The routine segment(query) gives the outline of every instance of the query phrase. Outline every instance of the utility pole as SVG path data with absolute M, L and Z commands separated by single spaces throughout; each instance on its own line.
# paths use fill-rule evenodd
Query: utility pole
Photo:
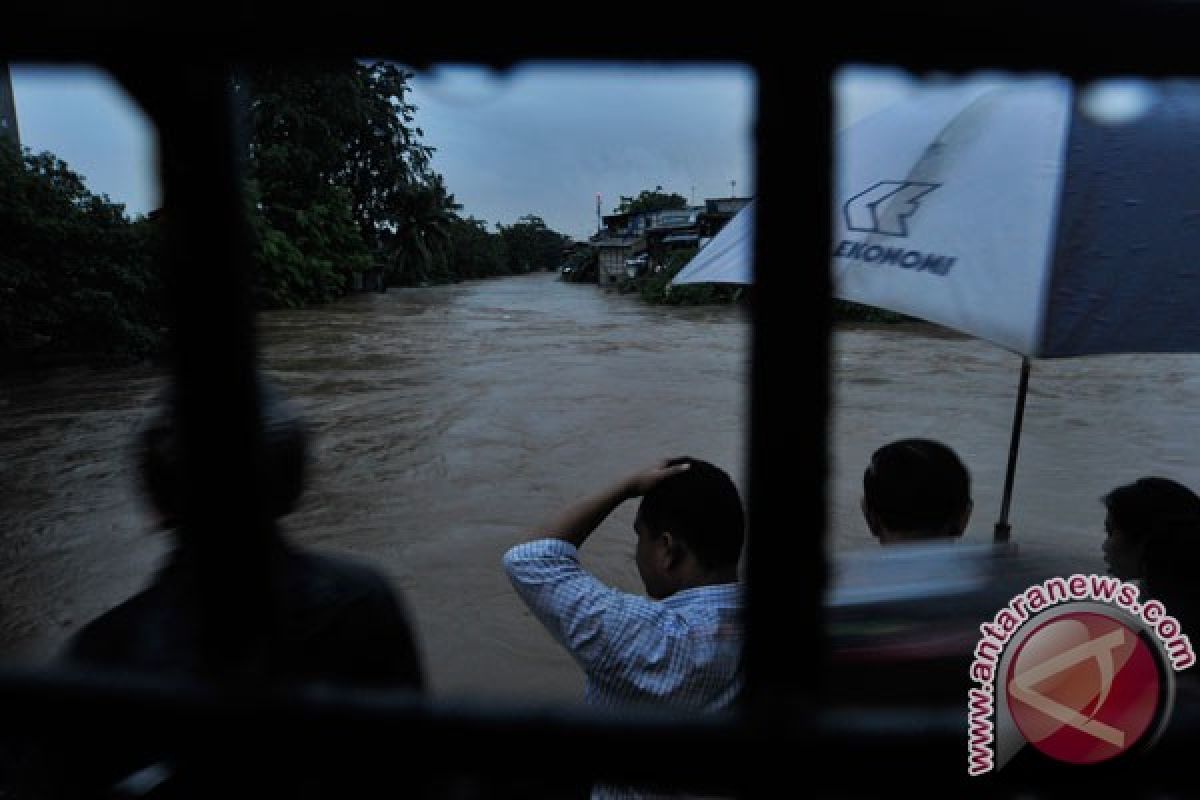
M 736 197 L 736 180 L 731 180 L 731 198 Z

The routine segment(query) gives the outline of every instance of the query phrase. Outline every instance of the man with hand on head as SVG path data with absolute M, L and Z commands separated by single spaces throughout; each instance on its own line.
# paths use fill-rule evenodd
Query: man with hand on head
M 504 566 L 518 594 L 555 639 L 570 653 L 586 674 L 585 702 L 600 707 L 647 705 L 678 710 L 715 711 L 731 708 L 742 690 L 743 592 L 736 573 L 744 538 L 744 514 L 739 494 L 729 475 L 712 464 L 693 458 L 674 458 L 628 476 L 598 494 L 575 503 L 504 555 Z M 630 594 L 606 585 L 581 566 L 578 551 L 593 532 L 622 502 L 641 497 L 635 523 L 635 559 L 647 596 Z M 592 797 L 641 796 L 626 789 L 597 786 Z
M 741 658 L 743 593 L 736 574 L 744 537 L 744 519 L 740 497 L 729 475 L 713 465 L 693 458 L 678 458 L 635 472 L 598 494 L 573 504 L 504 555 L 504 566 L 518 594 L 559 643 L 565 647 L 586 673 L 586 699 L 591 705 L 610 706 L 638 703 L 681 709 L 716 710 L 730 707 L 742 687 Z M 579 549 L 600 524 L 624 501 L 642 497 L 634 525 L 636 563 L 648 597 L 629 594 L 604 584 L 579 564 Z

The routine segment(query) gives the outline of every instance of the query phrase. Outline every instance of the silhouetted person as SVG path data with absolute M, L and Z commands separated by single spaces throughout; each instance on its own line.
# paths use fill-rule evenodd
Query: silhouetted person
M 941 442 L 919 438 L 895 440 L 875 450 L 864 472 L 861 506 L 868 529 L 884 547 L 841 554 L 835 560 L 826 614 L 831 644 L 831 665 L 826 696 L 837 704 L 958 705 L 967 694 L 970 654 L 979 637 L 979 625 L 1012 595 L 997 595 L 993 549 L 963 545 L 960 541 L 973 509 L 969 472 L 953 450 Z
M 969 472 L 954 451 L 940 442 L 917 437 L 892 442 L 876 450 L 864 472 L 862 510 L 869 529 L 882 545 L 956 539 L 963 535 L 974 505 L 971 498 Z
M 255 534 L 265 537 L 261 588 L 264 608 L 244 609 L 252 624 L 260 625 L 247 651 L 229 655 L 230 663 L 214 667 L 213 639 L 202 632 L 212 627 L 211 593 L 218 561 L 204 551 L 206 533 L 180 523 L 183 488 L 183 464 L 175 405 L 168 396 L 138 437 L 139 472 L 163 530 L 172 530 L 176 546 L 146 589 L 86 625 L 69 643 L 64 656 L 65 664 L 94 672 L 109 670 L 173 678 L 218 679 L 223 687 L 238 686 L 255 691 L 320 683 L 362 688 L 420 688 L 423 681 L 416 641 L 403 609 L 385 577 L 373 568 L 341 557 L 310 552 L 288 541 L 274 521 Z M 116 723 L 109 738 L 75 743 L 63 756 L 49 792 L 54 796 L 105 796 L 117 782 L 163 782 L 156 796 L 179 797 L 235 795 L 265 779 L 279 796 L 302 797 L 333 796 L 330 780 L 346 788 L 349 776 L 327 775 L 301 757 L 290 774 L 245 776 L 245 785 L 228 779 L 233 771 L 229 763 L 206 763 L 203 754 L 171 752 L 154 732 L 124 730 Z M 258 388 L 264 432 L 261 484 L 273 521 L 291 512 L 302 493 L 309 438 L 301 419 L 278 392 L 261 380 Z M 246 757 L 247 763 L 268 769 L 264 751 Z M 247 552 L 231 547 L 221 558 L 235 560 Z M 225 618 L 231 626 L 245 620 Z
M 1141 581 L 1145 576 L 1144 561 L 1146 544 L 1152 534 L 1161 530 L 1175 530 L 1192 525 L 1200 518 L 1200 497 L 1182 484 L 1166 478 L 1149 476 L 1115 488 L 1102 498 L 1107 511 L 1105 522 L 1106 537 L 1103 547 L 1105 561 L 1111 574 L 1125 581 Z

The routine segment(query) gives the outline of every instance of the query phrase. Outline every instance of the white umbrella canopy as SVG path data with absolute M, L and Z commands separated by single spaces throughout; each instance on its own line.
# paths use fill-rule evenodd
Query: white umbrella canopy
M 671 284 L 710 283 L 753 284 L 752 254 L 755 211 L 755 200 L 744 207 L 718 232 L 716 236 L 689 261 L 672 280 Z
M 837 133 L 831 261 L 834 296 L 924 319 L 985 339 L 1025 357 L 998 539 L 1005 530 L 1030 357 L 1048 358 L 1124 352 L 1200 352 L 1200 83 L 1164 82 L 1148 88 L 1135 112 L 1116 119 L 1085 113 L 1071 84 L 1060 78 L 967 81 L 923 86 Z M 709 280 L 752 282 L 753 224 L 734 228 L 704 265 L 705 249 L 675 277 L 676 284 Z
M 832 267 L 837 296 L 919 317 L 977 336 L 1029 357 L 1060 357 L 1103 353 L 1200 351 L 1200 239 L 1200 85 L 1179 83 L 1159 85 L 1140 113 L 1115 123 L 1083 114 L 1069 82 L 1047 78 L 926 88 L 846 129 L 838 137 Z
M 1137 116 L 1116 122 L 1093 119 L 1081 112 L 1070 84 L 1058 78 L 978 81 L 922 88 L 837 133 L 831 268 L 836 297 L 911 315 L 983 338 L 1025 356 L 1051 357 L 1124 352 L 1200 352 L 1200 347 L 1200 247 L 1200 83 L 1160 83 Z M 702 282 L 753 283 L 753 203 L 736 216 L 672 281 L 677 284 Z

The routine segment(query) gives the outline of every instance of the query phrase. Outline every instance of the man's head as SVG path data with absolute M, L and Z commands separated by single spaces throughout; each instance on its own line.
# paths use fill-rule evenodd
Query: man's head
M 636 559 L 640 575 L 650 596 L 659 600 L 684 588 L 734 580 L 744 540 L 744 514 L 739 494 L 731 478 L 721 469 L 705 461 L 685 457 L 671 460 L 668 465 L 687 464 L 688 469 L 663 480 L 646 493 L 639 507 L 635 524 L 638 540 Z
M 1155 534 L 1164 530 L 1195 530 L 1200 523 L 1200 497 L 1183 485 L 1166 478 L 1150 476 L 1113 489 L 1101 499 L 1108 511 L 1105 522 L 1106 536 L 1103 552 L 1111 574 L 1124 580 L 1144 578 L 1144 561 L 1146 542 Z
M 308 454 L 306 427 L 297 411 L 275 387 L 260 376 L 257 381 L 259 410 L 262 423 L 262 468 L 258 483 L 270 517 L 275 518 L 288 514 L 295 506 L 303 490 Z M 172 386 L 161 396 L 148 423 L 141 429 L 137 442 L 137 458 L 143 483 L 164 527 L 179 525 L 184 510 L 185 498 L 184 458 L 175 394 Z
M 862 508 L 870 531 L 884 544 L 960 537 L 965 530 L 973 506 L 970 494 L 970 476 L 965 466 L 952 449 L 934 440 L 914 438 L 895 441 L 876 450 L 864 474 Z

